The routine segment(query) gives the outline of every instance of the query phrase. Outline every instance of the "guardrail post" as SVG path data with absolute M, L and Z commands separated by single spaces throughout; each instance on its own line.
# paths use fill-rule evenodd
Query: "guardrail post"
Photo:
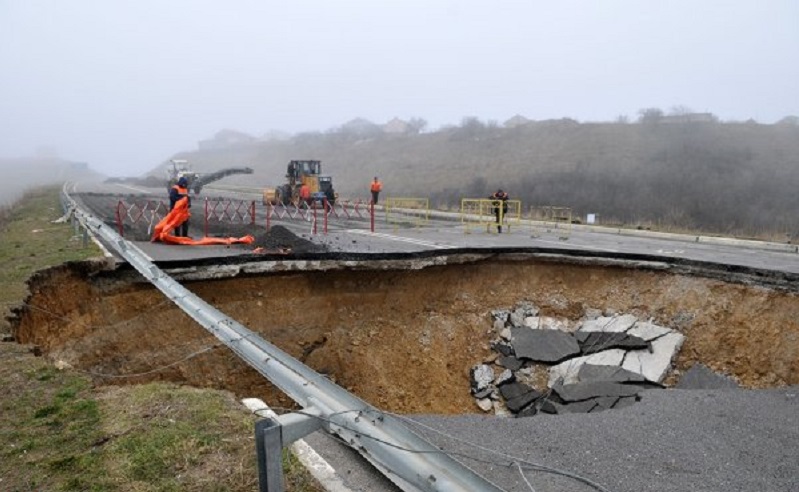
M 267 200 L 266 205 L 266 231 L 269 232 L 271 225 L 271 201 Z
M 259 484 L 259 492 L 283 492 L 282 449 L 282 436 L 281 425 L 275 420 L 268 418 L 255 423 L 255 436 Z
M 375 222 L 374 205 L 374 201 L 370 202 L 370 222 L 371 224 L 370 228 L 372 233 L 376 232 L 375 231 Z
M 255 202 L 254 199 L 251 203 L 250 211 L 251 217 L 251 226 L 255 226 L 256 222 L 255 215 Z

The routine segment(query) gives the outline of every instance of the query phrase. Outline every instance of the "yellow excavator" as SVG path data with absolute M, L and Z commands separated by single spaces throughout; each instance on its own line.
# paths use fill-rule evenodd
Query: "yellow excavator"
M 303 185 L 307 185 L 310 192 L 310 201 L 321 202 L 326 199 L 330 205 L 334 204 L 337 198 L 333 186 L 331 177 L 321 175 L 321 160 L 291 160 L 287 166 L 286 183 L 274 188 L 266 188 L 263 193 L 263 203 L 273 205 L 281 204 L 286 205 L 291 203 L 298 204 L 300 200 L 300 190 Z

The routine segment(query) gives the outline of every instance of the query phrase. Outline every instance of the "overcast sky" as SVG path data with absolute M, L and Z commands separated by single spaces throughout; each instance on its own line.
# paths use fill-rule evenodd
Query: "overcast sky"
M 427 119 L 431 130 L 469 116 L 501 122 L 518 113 L 535 120 L 569 117 L 582 121 L 609 121 L 623 114 L 635 119 L 640 108 L 684 106 L 700 112 L 711 111 L 724 120 L 753 119 L 770 124 L 787 115 L 799 115 L 799 1 L 607 0 L 564 1 L 376 0 L 224 0 L 0 0 L 0 157 L 29 156 L 42 147 L 54 147 L 63 158 L 88 162 L 93 168 L 112 175 L 138 175 L 226 127 L 259 136 L 274 128 L 289 131 L 326 130 L 359 116 L 380 124 L 394 117 Z

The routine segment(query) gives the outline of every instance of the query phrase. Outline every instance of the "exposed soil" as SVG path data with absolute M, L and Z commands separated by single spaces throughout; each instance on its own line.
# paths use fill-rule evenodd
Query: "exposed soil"
M 541 308 L 542 315 L 579 320 L 589 309 L 632 314 L 681 331 L 688 337 L 676 362 L 677 369 L 686 369 L 698 361 L 731 376 L 747 388 L 799 384 L 799 304 L 796 293 L 660 271 L 612 266 L 580 265 L 530 259 L 498 259 L 463 264 L 434 266 L 419 270 L 386 270 L 384 265 L 363 263 L 358 270 L 288 272 L 185 283 L 193 292 L 270 341 L 373 404 L 390 411 L 413 413 L 457 413 L 477 411 L 469 391 L 469 368 L 491 356 L 488 344 L 493 335 L 490 311 L 528 300 Z M 260 396 L 273 405 L 289 407 L 291 403 L 147 283 L 130 283 L 130 272 L 99 272 L 86 263 L 62 266 L 39 274 L 32 279 L 30 299 L 12 326 L 19 342 L 35 344 L 51 358 L 99 375 L 99 382 L 134 383 L 160 379 L 231 390 L 239 396 Z

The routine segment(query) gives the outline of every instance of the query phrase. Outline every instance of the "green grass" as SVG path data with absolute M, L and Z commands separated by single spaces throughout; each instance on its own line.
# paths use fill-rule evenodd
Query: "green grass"
M 0 216 L 0 287 L 0 305 L 2 309 L 3 319 L 0 324 L 2 330 L 8 306 L 21 301 L 26 293 L 26 280 L 37 270 L 69 261 L 82 260 L 100 255 L 100 250 L 92 243 L 84 247 L 82 238 L 77 236 L 72 224 L 56 224 L 52 222 L 63 215 L 59 200 L 59 188 L 51 187 L 38 189 L 27 192 L 21 200 L 12 206 L 4 208 Z
M 254 417 L 228 392 L 159 383 L 120 387 L 95 387 L 89 377 L 75 370 L 58 370 L 44 357 L 34 357 L 28 347 L 12 343 L 0 343 L 0 472 L 0 489 L 4 492 L 81 491 L 99 492 L 122 491 L 257 491 L 254 437 Z M 26 280 L 39 269 L 99 255 L 99 250 L 92 244 L 85 248 L 70 224 L 52 224 L 60 215 L 57 187 L 29 192 L 15 206 L 0 208 L 0 305 L 4 308 L 23 301 L 27 291 Z M 290 453 L 284 453 L 284 468 L 287 480 L 286 490 L 293 492 L 317 492 L 321 489 Z

